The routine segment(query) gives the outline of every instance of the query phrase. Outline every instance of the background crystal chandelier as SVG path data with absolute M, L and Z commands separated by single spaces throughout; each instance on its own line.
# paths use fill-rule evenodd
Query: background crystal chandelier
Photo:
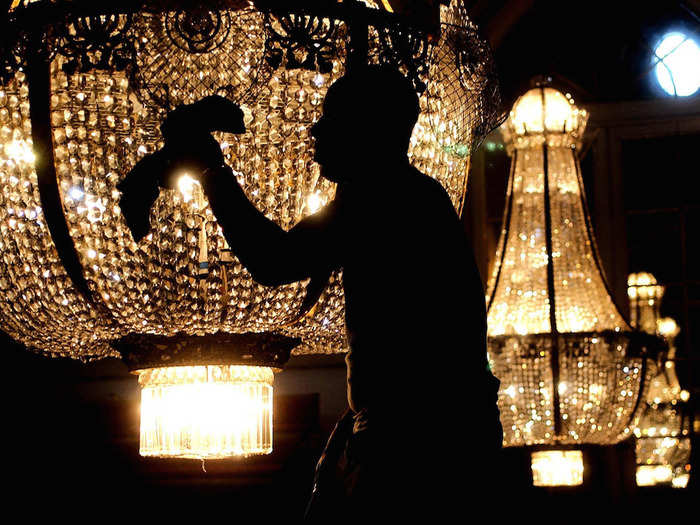
M 660 302 L 665 290 L 651 273 L 631 273 L 628 279 L 628 294 L 633 325 L 649 333 L 657 334 L 665 339 L 668 350 L 659 356 L 657 373 L 650 382 L 642 414 L 635 429 L 636 481 L 638 486 L 669 485 L 675 488 L 686 488 L 689 481 L 691 446 L 690 432 L 691 426 L 691 412 L 688 408 L 689 392 L 681 388 L 676 372 L 675 356 L 676 352 L 675 340 L 681 330 L 673 318 L 660 318 Z
M 344 351 L 343 301 L 340 274 L 273 288 L 257 284 L 229 249 L 209 205 L 195 183 L 183 177 L 179 191 L 162 190 L 150 212 L 150 233 L 137 244 L 124 222 L 117 185 L 141 158 L 162 146 L 159 124 L 172 108 L 216 93 L 245 106 L 247 134 L 217 134 L 226 158 L 251 202 L 285 230 L 332 199 L 335 190 L 314 165 L 309 129 L 319 117 L 326 88 L 354 63 L 388 63 L 401 69 L 419 91 L 422 111 L 411 141 L 410 157 L 414 165 L 442 183 L 458 210 L 464 201 L 469 153 L 499 121 L 499 99 L 490 54 L 459 2 L 393 14 L 392 2 L 322 1 L 225 1 L 77 2 L 72 1 L 15 1 L 0 32 L 0 328 L 29 347 L 46 354 L 87 360 L 119 356 L 138 374 L 144 396 L 141 452 L 150 455 L 209 457 L 266 452 L 271 449 L 271 371 L 281 369 L 293 347 L 297 353 Z M 173 410 L 173 400 L 187 392 L 190 402 L 220 400 L 206 412 L 191 404 L 189 413 L 201 419 L 196 422 Z M 228 420 L 220 419 L 226 404 L 243 399 Z
M 505 446 L 535 446 L 547 448 L 585 444 L 613 444 L 631 435 L 643 397 L 651 363 L 646 354 L 657 344 L 653 337 L 632 331 L 614 303 L 603 276 L 588 215 L 576 153 L 588 116 L 585 110 L 577 108 L 570 96 L 541 84 L 518 98 L 503 129 L 512 164 L 503 227 L 487 294 L 489 356 L 493 372 L 501 381 L 499 399 Z M 564 485 L 582 482 L 582 456 L 553 453 L 547 462 L 533 455 L 533 479 L 553 479 Z

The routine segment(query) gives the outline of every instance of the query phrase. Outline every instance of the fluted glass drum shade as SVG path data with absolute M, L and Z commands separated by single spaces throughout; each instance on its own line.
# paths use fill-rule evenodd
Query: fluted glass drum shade
M 72 14 L 57 18 L 43 38 L 49 60 L 45 90 L 40 85 L 41 67 L 17 67 L 0 88 L 0 328 L 24 344 L 48 354 L 86 359 L 117 355 L 110 343 L 132 333 L 162 336 L 279 332 L 302 339 L 296 352 L 332 352 L 345 350 L 341 274 L 333 273 L 313 308 L 302 308 L 309 286 L 308 280 L 270 288 L 255 282 L 228 245 L 205 197 L 194 199 L 177 190 L 161 190 L 150 214 L 150 233 L 137 244 L 124 219 L 117 186 L 138 161 L 164 145 L 159 127 L 169 109 L 217 93 L 244 105 L 247 133 L 240 135 L 217 133 L 225 158 L 252 204 L 286 231 L 334 198 L 335 186 L 319 176 L 309 130 L 322 114 L 322 102 L 329 86 L 346 71 L 348 30 L 343 20 L 313 16 L 277 15 L 260 11 L 249 1 L 220 2 L 216 10 L 195 12 L 154 4 L 135 11 L 115 11 L 85 19 Z M 411 139 L 409 155 L 413 164 L 443 185 L 457 210 L 463 205 L 469 156 L 454 143 L 484 133 L 494 116 L 484 111 L 455 127 L 452 110 L 439 102 L 449 82 L 461 87 L 465 101 L 493 95 L 492 85 L 482 82 L 478 67 L 468 79 L 465 67 L 445 70 L 444 63 L 456 64 L 454 38 L 447 43 L 436 39 L 419 74 L 425 85 L 420 97 L 421 113 Z M 64 267 L 60 246 L 50 230 L 37 168 L 42 162 L 55 172 L 58 185 L 58 206 L 85 290 Z M 474 29 L 456 1 L 440 10 L 452 33 Z M 308 48 L 296 47 L 287 55 L 274 46 L 301 28 L 319 41 Z M 368 62 L 385 60 L 386 36 L 374 28 L 368 32 Z M 33 9 L 47 7 L 40 1 L 15 9 L 27 22 Z M 42 151 L 32 140 L 47 130 L 48 148 Z M 96 44 L 91 40 L 105 33 L 109 38 Z M 45 108 L 45 123 L 37 118 Z
M 629 436 L 638 415 L 651 362 L 644 356 L 652 342 L 644 342 L 634 333 L 615 305 L 604 279 L 586 206 L 584 190 L 575 153 L 585 127 L 587 112 L 575 106 L 572 99 L 549 87 L 538 87 L 529 91 L 517 100 L 503 129 L 512 163 L 503 227 L 488 288 L 487 303 L 489 357 L 493 372 L 500 380 L 499 405 L 506 446 L 591 443 L 596 444 L 614 443 Z
M 184 366 L 151 369 L 139 371 L 139 382 L 141 395 L 140 454 L 146 456 L 204 459 L 216 459 L 234 456 L 265 454 L 272 452 L 273 372 L 270 368 L 253 366 Z
M 583 484 L 584 469 L 582 452 L 578 450 L 548 450 L 544 451 L 533 452 L 531 456 L 531 467 L 533 478 L 533 485 L 549 487 L 558 486 L 577 486 Z

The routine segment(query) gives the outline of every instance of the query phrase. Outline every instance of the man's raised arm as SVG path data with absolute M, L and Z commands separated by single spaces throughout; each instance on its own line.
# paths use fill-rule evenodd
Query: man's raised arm
M 223 166 L 207 170 L 202 180 L 203 188 L 225 237 L 233 252 L 248 270 L 256 281 L 264 285 L 273 286 L 301 280 L 312 276 L 326 274 L 339 267 L 338 245 L 337 207 L 335 201 L 319 212 L 303 220 L 287 233 L 257 209 L 248 199 L 229 168 Z

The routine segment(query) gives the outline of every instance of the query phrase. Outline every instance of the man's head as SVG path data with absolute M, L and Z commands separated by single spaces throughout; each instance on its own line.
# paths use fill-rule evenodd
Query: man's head
M 367 168 L 368 164 L 378 162 L 396 162 L 406 156 L 411 134 L 419 113 L 418 98 L 410 82 L 397 70 L 382 66 L 367 66 L 351 70 L 331 85 L 325 98 L 323 116 L 312 128 L 311 133 L 315 140 L 315 159 L 321 166 L 323 176 L 336 182 L 347 180 Z

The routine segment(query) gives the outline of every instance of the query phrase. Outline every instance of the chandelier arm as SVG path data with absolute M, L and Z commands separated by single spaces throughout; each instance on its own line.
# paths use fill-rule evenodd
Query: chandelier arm
M 623 315 L 612 291 L 602 265 L 597 243 L 593 234 L 593 227 L 591 223 L 590 214 L 584 187 L 579 160 L 575 154 L 575 148 L 572 154 L 574 154 L 574 162 L 577 181 L 579 188 L 579 194 L 584 213 L 585 224 L 589 242 L 591 243 L 591 249 L 594 261 L 599 272 L 606 291 L 612 302 L 613 306 L 621 317 L 629 324 L 628 319 Z
M 494 280 L 492 288 L 489 292 L 490 293 L 489 302 L 486 309 L 487 313 L 490 311 L 496 292 L 503 268 L 510 230 L 513 202 L 514 176 L 516 163 L 518 155 L 518 150 L 514 149 L 509 178 L 509 186 L 507 194 L 507 206 L 504 213 L 503 226 L 504 231 L 502 233 L 504 240 L 501 250 L 499 265 L 496 276 Z
M 83 271 L 79 256 L 69 230 L 63 207 L 57 174 L 55 170 L 55 163 L 50 120 L 50 62 L 38 52 L 30 53 L 27 69 L 29 108 L 31 122 L 33 146 L 37 153 L 35 163 L 39 194 L 44 217 L 59 258 L 69 278 L 91 308 L 97 308 L 111 317 L 106 309 L 100 308 L 94 300 Z

